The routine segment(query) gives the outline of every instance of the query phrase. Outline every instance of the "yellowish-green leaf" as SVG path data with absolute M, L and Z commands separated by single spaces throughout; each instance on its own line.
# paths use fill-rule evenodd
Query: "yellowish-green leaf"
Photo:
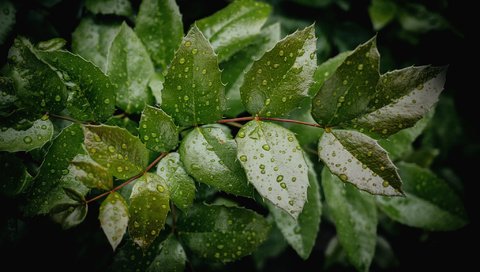
M 120 243 L 127 229 L 129 218 L 128 206 L 124 198 L 120 194 L 116 192 L 112 192 L 102 203 L 99 210 L 99 219 L 103 230 L 114 251 Z
M 143 111 L 141 117 L 139 131 L 141 140 L 145 143 L 147 148 L 156 152 L 166 152 L 175 148 L 178 143 L 178 129 L 170 116 L 160 109 L 152 106 L 147 106 Z

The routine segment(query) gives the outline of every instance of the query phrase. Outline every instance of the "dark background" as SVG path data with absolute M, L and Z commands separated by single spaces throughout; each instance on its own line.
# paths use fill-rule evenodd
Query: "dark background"
M 463 195 L 471 222 L 467 227 L 453 232 L 437 232 L 433 233 L 394 224 L 387 220 L 382 221 L 378 233 L 390 242 L 397 259 L 387 270 L 401 271 L 425 269 L 465 269 L 476 263 L 473 255 L 476 250 L 467 250 L 477 246 L 475 228 L 478 221 L 474 203 L 474 184 L 478 176 L 474 164 L 478 162 L 480 152 L 477 101 L 471 97 L 478 87 L 465 84 L 474 80 L 468 78 L 464 63 L 472 61 L 472 53 L 466 41 L 470 34 L 467 29 L 466 14 L 467 5 L 461 1 L 420 1 L 429 9 L 441 14 L 449 23 L 450 27 L 432 30 L 424 33 L 406 33 L 398 22 L 393 22 L 378 32 L 379 51 L 382 55 L 382 71 L 389 70 L 415 64 L 449 65 L 444 96 L 453 98 L 458 115 L 444 133 L 436 135 L 441 153 L 435 160 L 432 167 L 438 173 L 447 168 L 451 169 L 463 183 Z M 15 200 L 0 199 L 0 238 L 2 267 L 6 268 L 10 265 L 21 271 L 33 265 L 36 270 L 45 269 L 49 271 L 103 271 L 111 261 L 113 254 L 99 226 L 97 216 L 98 206 L 93 205 L 85 222 L 72 230 L 63 231 L 47 218 L 20 219 Z M 324 7 L 312 8 L 294 2 L 294 1 L 272 1 L 276 19 L 285 20 L 285 32 L 291 32 L 307 23 L 317 22 L 318 37 L 325 41 L 319 49 L 319 60 L 323 60 L 345 50 L 351 49 L 375 35 L 367 10 L 370 0 L 340 1 L 348 4 L 348 9 L 335 3 Z M 81 0 L 49 1 L 14 1 L 17 7 L 17 24 L 9 40 L 1 49 L 0 64 L 4 65 L 7 52 L 16 34 L 26 35 L 35 42 L 59 36 L 69 40 L 82 15 Z M 307 261 L 301 260 L 293 250 L 288 248 L 280 255 L 269 260 L 264 267 L 264 271 L 322 271 L 325 263 L 324 251 L 335 230 L 332 224 L 323 220 L 315 248 Z M 207 16 L 226 5 L 228 1 L 185 1 L 178 1 L 187 29 L 194 20 Z M 255 267 L 252 257 L 247 257 L 220 270 L 237 271 L 254 271 Z M 455 137 L 448 146 L 442 146 L 442 137 L 449 137 L 449 128 Z M 353 269 L 337 264 L 332 267 L 332 271 Z M 374 261 L 371 270 L 385 270 Z M 50 8 L 44 3 L 55 3 Z M 201 268 L 195 271 L 207 270 L 213 268 Z M 454 113 L 446 112 L 447 118 Z M 138 7 L 139 1 L 134 1 L 134 5 Z M 421 138 L 416 144 L 421 145 Z

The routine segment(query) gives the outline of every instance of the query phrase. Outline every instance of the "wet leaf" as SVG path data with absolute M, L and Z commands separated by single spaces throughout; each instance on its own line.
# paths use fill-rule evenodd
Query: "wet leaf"
M 245 80 L 240 90 L 242 100 L 248 112 L 252 114 L 259 114 L 260 116 L 275 117 L 283 116 L 294 110 L 301 101 L 308 97 L 308 92 L 316 66 L 316 42 L 314 26 L 313 25 L 296 32 L 288 36 L 277 43 L 274 48 L 267 52 L 258 60 L 254 62 L 250 69 L 245 75 Z
M 372 1 L 368 9 L 369 15 L 373 25 L 374 29 L 377 31 L 381 29 L 391 22 L 395 17 L 397 10 L 397 4 L 392 0 L 372 0 Z
M 317 67 L 313 75 L 314 81 L 310 87 L 309 92 L 310 96 L 315 96 L 328 78 L 332 76 L 338 68 L 345 60 L 349 56 L 350 52 L 349 51 L 338 54 L 334 57 L 327 60 Z
M 248 180 L 262 196 L 278 207 L 286 211 L 295 219 L 299 216 L 307 199 L 308 175 L 308 167 L 298 142 L 292 132 L 278 125 L 271 123 L 253 120 L 243 126 L 237 134 L 236 139 L 238 146 L 238 152 L 237 157 L 245 170 Z
M 210 16 L 196 22 L 198 27 L 210 42 L 215 51 L 218 55 L 220 61 L 225 60 L 255 40 L 265 22 L 266 22 L 271 11 L 271 6 L 265 3 L 250 0 L 236 0 L 223 9 Z
M 72 34 L 72 48 L 73 52 L 78 54 L 97 65 L 102 71 L 106 72 L 107 68 L 107 57 L 109 48 L 119 29 L 120 23 L 106 22 L 99 21 L 89 17 L 85 17 L 80 22 L 80 23 Z
M 57 69 L 62 72 L 64 81 L 69 82 L 74 82 L 79 88 L 78 93 L 73 101 L 69 101 L 73 106 L 83 112 L 88 112 L 92 114 L 95 121 L 105 121 L 112 115 L 115 109 L 115 90 L 114 86 L 106 75 L 97 67 L 90 62 L 79 56 L 66 51 L 57 51 L 47 52 L 41 51 L 36 53 L 44 60 Z M 86 103 L 78 104 L 79 101 L 85 101 Z
M 375 92 L 377 83 L 379 78 L 379 55 L 376 45 L 376 37 L 359 46 L 347 56 L 343 62 L 327 80 L 323 84 L 312 102 L 312 115 L 316 121 L 320 124 L 328 127 L 337 125 L 343 122 L 351 120 L 363 112 L 368 105 Z
M 85 139 L 84 144 L 89 154 L 94 160 L 107 169 L 114 176 L 120 179 L 127 179 L 143 171 L 148 163 L 148 151 L 143 143 L 136 137 L 132 135 L 125 129 L 113 126 L 99 125 L 86 125 L 84 128 Z
M 48 40 L 39 42 L 35 47 L 35 48 L 41 52 L 41 51 L 45 51 L 49 52 L 53 51 L 62 50 L 66 46 L 67 42 L 65 39 L 61 38 L 53 38 Z
M 441 231 L 454 230 L 465 226 L 468 222 L 465 209 L 460 198 L 448 184 L 430 171 L 413 164 L 403 162 L 399 164 L 399 171 L 404 183 L 403 187 L 405 191 L 406 197 L 401 199 L 380 197 L 377 198 L 379 205 L 383 212 L 393 219 L 403 224 L 414 227 L 422 228 L 433 231 Z
M 129 219 L 128 206 L 124 198 L 120 194 L 116 192 L 112 192 L 102 203 L 99 210 L 99 219 L 103 230 L 114 251 L 120 243 L 127 229 Z
M 16 95 L 16 90 L 15 92 L 14 84 L 12 79 L 7 77 L 0 77 L 0 115 L 1 117 L 10 115 L 11 113 L 15 111 L 15 103 L 18 99 Z
M 2 16 L 0 16 L 0 45 L 3 45 L 11 31 L 16 22 L 16 11 L 15 6 L 10 2 L 12 1 L 5 0 L 0 2 L 0 9 L 2 12 Z
M 166 152 L 175 148 L 178 144 L 178 140 L 179 136 L 177 127 L 170 116 L 160 109 L 150 106 L 146 106 L 142 113 L 139 128 L 140 138 L 146 145 L 146 147 L 155 152 Z
M 275 23 L 262 29 L 255 42 L 244 48 L 232 56 L 226 61 L 221 64 L 222 74 L 222 81 L 227 84 L 225 91 L 227 99 L 227 108 L 226 115 L 232 117 L 236 116 L 246 110 L 242 102 L 240 94 L 240 87 L 243 85 L 245 73 L 249 70 L 254 61 L 260 58 L 266 51 L 270 49 L 280 40 L 281 34 L 281 28 L 279 23 Z
M 225 107 L 225 103 L 224 86 L 221 81 L 221 73 L 218 67 L 217 59 L 210 44 L 203 35 L 198 28 L 194 25 L 183 40 L 180 47 L 177 51 L 165 78 L 164 88 L 162 92 L 162 107 L 169 115 L 173 117 L 177 124 L 181 126 L 189 126 L 208 123 L 213 123 L 221 118 Z
M 158 164 L 156 173 L 165 180 L 170 193 L 170 197 L 176 206 L 183 210 L 184 210 L 191 206 L 195 197 L 195 193 L 196 189 L 194 181 L 186 172 L 183 164 L 180 160 L 180 156 L 177 152 L 173 152 L 164 157 Z
M 375 252 L 377 225 L 377 212 L 373 197 L 360 191 L 348 184 L 342 184 L 341 180 L 330 173 L 326 167 L 322 172 L 322 185 L 324 190 L 326 202 L 330 213 L 335 223 L 336 228 L 339 241 L 346 252 L 349 262 L 359 271 L 368 271 Z
M 107 169 L 96 162 L 90 157 L 87 155 L 78 154 L 72 161 L 71 164 L 72 165 L 71 170 L 76 179 L 82 182 L 86 186 L 90 188 L 94 188 L 104 190 L 109 190 L 113 188 L 113 180 L 112 176 Z
M 139 126 L 137 122 L 129 118 L 122 115 L 115 115 L 117 116 L 113 116 L 106 121 L 105 123 L 106 125 L 117 126 L 123 128 L 124 128 L 134 136 L 138 136 L 139 135 L 138 126 Z
M 186 253 L 182 246 L 179 242 L 174 235 L 170 235 L 167 239 L 160 244 L 160 252 L 154 259 L 146 271 L 147 272 L 154 272 L 158 271 L 171 272 L 182 272 L 185 270 L 185 266 L 187 259 Z
M 51 215 L 52 220 L 61 225 L 63 229 L 68 229 L 76 226 L 83 222 L 87 214 L 88 210 L 88 205 L 85 203 L 79 203 L 75 205 L 70 205 L 64 206 L 65 208 L 61 210 L 57 210 L 56 212 Z
M 270 226 L 266 220 L 260 215 L 250 210 L 242 208 L 200 204 L 196 204 L 189 209 L 187 213 L 180 217 L 178 223 L 178 230 L 179 236 L 184 245 L 201 258 L 225 263 L 233 261 L 250 254 L 261 244 L 267 239 Z
M 107 73 L 113 83 L 117 85 L 116 101 L 116 105 L 127 113 L 140 113 L 145 106 L 152 103 L 154 99 L 148 87 L 149 82 L 154 73 L 154 67 L 149 55 L 141 41 L 130 27 L 125 23 L 123 23 L 111 44 L 108 55 Z M 129 52 L 135 52 L 134 54 Z
M 298 220 L 293 219 L 288 213 L 280 209 L 269 203 L 268 207 L 274 218 L 277 226 L 278 226 L 286 240 L 295 250 L 300 257 L 305 260 L 309 258 L 311 252 L 316 242 L 317 234 L 319 230 L 322 208 L 320 196 L 320 191 L 317 176 L 313 168 L 313 164 L 307 160 L 309 168 L 308 174 L 309 180 L 309 187 L 307 193 L 307 201 L 304 206 L 302 211 L 298 217 Z
M 183 140 L 179 148 L 179 152 L 186 171 L 198 181 L 209 185 L 228 193 L 249 197 L 253 197 L 253 187 L 249 185 L 244 172 L 240 164 L 236 159 L 237 150 L 237 146 L 235 142 L 231 137 L 230 133 L 226 133 L 221 126 L 215 125 L 207 125 L 202 127 L 198 127 L 192 130 Z
M 91 12 L 95 14 L 113 14 L 127 17 L 132 15 L 133 11 L 129 0 L 85 0 L 85 7 Z
M 39 148 L 43 146 L 49 141 L 50 141 L 53 135 L 54 129 L 53 125 L 50 120 L 42 120 L 40 119 L 33 122 L 30 127 L 24 130 L 13 128 L 3 128 L 0 132 L 0 151 L 14 152 L 23 151 L 30 151 Z
M 147 249 L 153 241 L 157 237 L 164 226 L 167 215 L 170 209 L 169 204 L 169 192 L 164 180 L 156 174 L 151 173 L 147 173 L 137 180 L 132 190 L 130 198 L 130 205 L 129 209 L 130 219 L 128 225 L 129 233 L 135 243 L 140 246 L 143 250 Z
M 402 183 L 395 166 L 390 159 L 386 151 L 373 139 L 361 133 L 355 131 L 341 130 L 334 130 L 330 132 L 324 133 L 319 142 L 318 148 L 319 156 L 332 173 L 338 176 L 343 182 L 347 182 L 352 184 L 359 189 L 374 194 L 390 196 L 399 196 L 403 195 L 401 188 Z
M 9 173 L 0 180 L 0 195 L 13 197 L 18 195 L 24 191 L 30 183 L 32 179 L 30 175 L 26 170 L 25 166 L 21 160 L 13 154 L 10 154 L 2 152 L 0 155 L 0 173 Z
M 18 37 L 15 41 L 8 54 L 8 58 L 9 64 L 13 70 L 12 77 L 14 81 L 18 97 L 22 103 L 29 111 L 39 113 L 51 112 L 56 113 L 63 110 L 67 96 L 65 85 L 55 71 L 50 68 L 46 63 L 37 57 L 32 45 L 26 38 Z
M 183 27 L 182 18 L 178 6 L 174 0 L 144 0 L 141 4 L 136 20 L 135 31 L 144 44 L 155 65 L 165 70 L 173 58 L 175 50 L 178 48 L 183 37 Z

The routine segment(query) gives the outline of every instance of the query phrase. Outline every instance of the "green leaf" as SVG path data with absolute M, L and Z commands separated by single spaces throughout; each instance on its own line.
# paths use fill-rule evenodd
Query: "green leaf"
M 163 87 L 165 79 L 164 75 L 161 73 L 155 73 L 151 78 L 149 83 L 148 85 L 155 99 L 156 104 L 159 106 L 162 104 L 162 95 Z
M 38 58 L 30 42 L 22 37 L 18 37 L 15 41 L 8 54 L 9 65 L 13 68 L 13 77 L 18 97 L 29 111 L 42 113 L 49 112 L 57 113 L 63 110 L 67 97 L 65 85 L 55 71 L 50 68 L 45 62 Z
M 120 179 L 127 179 L 143 171 L 148 163 L 148 151 L 143 143 L 136 137 L 132 135 L 125 129 L 113 126 L 99 125 L 85 125 L 84 130 L 85 139 L 84 143 L 87 150 L 93 159 L 108 170 L 112 175 Z
M 80 224 L 86 217 L 88 210 L 88 205 L 85 203 L 79 203 L 75 205 L 69 205 L 61 206 L 64 208 L 59 208 L 58 210 L 54 208 L 56 211 L 51 216 L 52 220 L 61 225 L 63 229 L 68 229 L 76 226 Z
M 308 177 L 308 167 L 300 147 L 293 133 L 286 129 L 278 125 L 271 123 L 253 120 L 243 126 L 237 134 L 236 139 L 238 146 L 238 152 L 237 156 L 245 171 L 249 181 L 263 197 L 267 199 L 275 205 L 289 213 L 295 219 L 297 219 L 302 210 L 307 199 Z
M 363 193 L 352 186 L 343 183 L 336 177 L 329 172 L 325 167 L 322 172 L 322 184 L 324 191 L 327 205 L 335 223 L 337 233 L 340 243 L 345 250 L 349 261 L 358 271 L 368 271 L 375 252 L 376 239 L 377 213 L 374 200 L 370 195 Z
M 99 210 L 99 219 L 103 230 L 114 251 L 120 243 L 127 229 L 129 219 L 128 206 L 124 198 L 120 194 L 116 192 L 112 192 L 102 203 Z
M 147 249 L 153 241 L 157 237 L 164 226 L 167 215 L 170 209 L 169 206 L 169 193 L 164 180 L 156 174 L 151 173 L 147 173 L 137 180 L 132 190 L 130 201 L 129 213 L 131 217 L 128 224 L 129 233 L 135 243 L 140 246 L 143 250 Z
M 2 12 L 2 16 L 0 16 L 0 45 L 3 45 L 15 24 L 16 20 L 16 11 L 15 7 L 10 1 L 6 0 L 2 1 L 0 1 L 0 9 Z
M 329 5 L 334 1 L 331 0 L 290 0 L 290 1 L 298 3 L 302 5 L 313 7 L 325 7 Z
M 179 242 L 174 235 L 170 235 L 167 239 L 160 244 L 161 249 L 160 253 L 156 256 L 150 265 L 145 272 L 155 272 L 159 271 L 170 272 L 182 272 L 185 270 L 185 266 L 187 259 L 186 253 L 182 246 Z
M 113 180 L 112 176 L 107 169 L 96 162 L 90 157 L 86 155 L 79 154 L 72 160 L 71 164 L 74 166 L 72 169 L 77 180 L 82 182 L 86 186 L 90 188 L 94 188 L 104 190 L 109 190 L 113 188 Z
M 254 61 L 260 58 L 266 51 L 270 49 L 280 40 L 281 34 L 281 28 L 279 23 L 275 23 L 262 29 L 255 42 L 233 55 L 226 61 L 221 64 L 222 74 L 222 81 L 226 83 L 227 110 L 225 114 L 232 117 L 236 116 L 245 110 L 244 106 L 241 99 L 240 88 L 243 85 L 245 73 L 249 70 Z
M 399 171 L 404 183 L 403 187 L 405 191 L 406 197 L 402 199 L 378 197 L 378 203 L 383 212 L 393 219 L 403 224 L 414 227 L 422 228 L 433 231 L 444 231 L 457 229 L 466 225 L 468 221 L 464 207 L 460 198 L 448 184 L 430 171 L 413 164 L 403 162 L 399 164 Z
M 376 89 L 375 88 L 379 78 L 379 55 L 376 45 L 376 37 L 359 46 L 347 56 L 343 62 L 329 78 L 323 84 L 312 102 L 312 115 L 319 124 L 326 126 L 334 126 L 354 118 L 365 110 L 374 94 Z
M 394 161 L 403 158 L 407 155 L 414 151 L 412 145 L 415 140 L 424 130 L 427 125 L 430 121 L 433 115 L 434 110 L 432 110 L 412 127 L 410 128 L 404 129 L 389 137 L 385 139 L 381 139 L 377 142 L 388 152 L 390 158 Z
M 16 107 L 15 108 L 15 103 L 18 99 L 16 95 L 16 90 L 15 92 L 14 84 L 12 79 L 7 77 L 0 77 L 0 116 L 7 116 L 14 112 Z
M 85 112 L 90 112 L 94 117 L 94 121 L 104 121 L 112 115 L 115 109 L 115 89 L 109 78 L 98 68 L 90 62 L 79 56 L 66 51 L 61 51 L 45 52 L 39 51 L 38 55 L 52 66 L 56 68 L 62 72 L 64 80 L 74 82 L 79 88 L 75 101 L 69 101 L 73 107 L 77 108 Z M 79 97 L 84 98 L 80 101 L 87 103 L 77 104 Z
M 397 10 L 397 4 L 392 0 L 372 0 L 372 1 L 368 9 L 369 15 L 373 25 L 374 29 L 377 31 L 381 29 L 391 22 L 395 17 Z
M 260 215 L 250 210 L 237 207 L 229 207 L 212 205 L 196 204 L 189 209 L 187 213 L 180 217 L 178 221 L 178 233 L 181 240 L 193 253 L 204 259 L 226 263 L 239 259 L 244 256 L 251 254 L 254 250 L 266 240 L 270 229 L 269 223 Z
M 18 195 L 24 191 L 30 183 L 32 179 L 30 175 L 26 170 L 26 168 L 22 161 L 17 157 L 12 154 L 2 152 L 0 155 L 0 172 L 8 175 L 2 177 L 0 181 L 0 195 L 13 197 Z
M 221 126 L 215 125 L 206 125 L 206 126 L 194 128 L 183 140 L 179 148 L 179 152 L 186 171 L 198 181 L 209 185 L 228 193 L 249 197 L 253 197 L 253 188 L 249 184 L 240 163 L 236 160 L 237 146 L 235 142 L 231 137 L 230 132 L 226 133 Z
M 180 47 L 177 51 L 165 78 L 164 88 L 162 92 L 162 108 L 181 126 L 189 126 L 208 123 L 213 123 L 221 118 L 225 107 L 225 103 L 224 87 L 221 81 L 221 73 L 218 67 L 217 59 L 210 44 L 196 26 L 194 25 L 183 40 Z
M 54 129 L 53 125 L 50 120 L 42 120 L 40 119 L 33 122 L 29 128 L 22 130 L 10 127 L 11 128 L 3 128 L 0 132 L 0 151 L 14 152 L 23 151 L 30 151 L 42 147 L 46 143 L 52 139 Z
M 117 84 L 116 105 L 128 113 L 140 113 L 146 105 L 151 104 L 154 99 L 148 87 L 149 82 L 154 73 L 154 67 L 149 55 L 141 41 L 130 27 L 124 22 L 111 44 L 108 55 L 107 73 L 113 83 Z
M 255 40 L 265 22 L 266 22 L 271 11 L 271 6 L 265 3 L 248 0 L 236 0 L 223 9 L 208 17 L 196 22 L 197 26 L 204 34 L 206 38 L 210 41 L 218 56 L 220 61 L 225 60 Z
M 82 183 L 76 180 L 71 169 L 70 163 L 76 155 L 82 152 L 83 133 L 81 127 L 76 124 L 72 124 L 61 131 L 61 132 L 53 141 L 41 166 L 38 174 L 34 179 L 28 198 L 28 202 L 24 210 L 27 216 L 48 213 L 56 204 L 75 204 L 66 194 L 63 188 L 68 187 L 80 192 L 84 195 L 88 190 Z
M 273 224 L 269 233 L 267 240 L 259 246 L 255 252 L 253 252 L 253 257 L 256 267 L 257 271 L 264 271 L 264 268 L 268 261 L 278 256 L 287 249 L 288 245 L 283 235 L 275 224 Z M 272 217 L 267 217 L 268 222 L 273 221 Z
M 183 210 L 185 210 L 192 205 L 193 201 L 195 197 L 195 193 L 196 189 L 194 181 L 186 172 L 183 164 L 180 160 L 180 156 L 177 152 L 173 152 L 164 157 L 158 164 L 156 173 L 165 180 L 170 193 L 170 197 L 176 206 Z
M 53 38 L 48 40 L 39 42 L 35 47 L 37 50 L 50 52 L 53 51 L 62 50 L 66 46 L 67 42 L 65 39 L 61 38 Z
M 109 48 L 119 29 L 120 24 L 118 23 L 95 21 L 93 18 L 87 17 L 82 19 L 80 23 L 72 34 L 72 48 L 73 52 L 78 54 L 97 65 L 104 73 L 107 69 L 107 59 Z
M 183 27 L 182 18 L 178 6 L 174 0 L 143 0 L 140 6 L 139 12 L 136 19 L 135 31 L 144 44 L 155 65 L 165 70 L 173 58 L 175 50 L 178 48 L 183 37 Z
M 309 178 L 309 187 L 307 193 L 307 201 L 304 206 L 302 211 L 298 217 L 298 220 L 293 219 L 288 213 L 280 209 L 269 203 L 268 207 L 274 218 L 277 226 L 278 226 L 286 240 L 295 250 L 299 256 L 305 260 L 309 257 L 315 243 L 320 224 L 322 208 L 318 181 L 317 176 L 313 168 L 313 164 L 307 160 L 309 168 L 308 174 Z
M 258 114 L 262 116 L 273 117 L 286 115 L 297 107 L 298 104 L 308 96 L 308 92 L 316 66 L 316 43 L 314 26 L 312 25 L 304 29 L 296 32 L 288 36 L 277 43 L 274 48 L 267 52 L 258 60 L 254 62 L 250 69 L 245 75 L 245 80 L 240 90 L 242 100 L 248 112 L 252 114 Z
M 377 88 L 377 93 L 370 102 L 367 109 L 359 116 L 353 120 L 348 126 L 353 127 L 370 134 L 384 137 L 392 134 L 404 128 L 411 127 L 427 113 L 436 103 L 445 83 L 446 67 L 441 67 L 421 66 L 419 67 L 411 67 L 400 70 L 392 71 L 381 76 Z
M 127 17 L 132 15 L 133 13 L 132 7 L 129 0 L 85 0 L 85 7 L 91 12 L 95 14 L 113 14 Z
M 309 91 L 309 95 L 314 96 L 316 95 L 327 79 L 331 77 L 342 63 L 344 62 L 351 52 L 347 51 L 339 54 L 334 57 L 327 60 L 317 67 L 313 75 L 314 81 L 310 87 Z
M 426 33 L 433 30 L 438 30 L 447 28 L 451 27 L 448 21 L 440 14 L 432 11 L 423 5 L 416 3 L 408 3 L 401 8 L 398 12 L 398 20 L 403 29 L 409 31 L 416 33 Z
M 117 126 L 123 128 L 124 128 L 132 134 L 132 135 L 137 136 L 139 135 L 138 127 L 138 123 L 134 121 L 128 117 L 123 116 L 125 115 L 120 114 L 120 115 L 113 116 L 104 123 L 107 125 L 113 126 Z
M 146 106 L 141 115 L 139 131 L 141 139 L 145 143 L 147 148 L 156 152 L 166 152 L 174 149 L 178 144 L 178 140 L 179 136 L 177 127 L 170 116 L 160 109 L 150 106 Z
M 338 176 L 343 182 L 347 182 L 352 184 L 359 189 L 374 194 L 393 196 L 399 196 L 403 195 L 401 189 L 402 183 L 395 166 L 390 159 L 387 152 L 374 140 L 363 134 L 355 131 L 343 130 L 335 130 L 324 133 L 319 142 L 318 148 L 319 156 L 332 173 Z

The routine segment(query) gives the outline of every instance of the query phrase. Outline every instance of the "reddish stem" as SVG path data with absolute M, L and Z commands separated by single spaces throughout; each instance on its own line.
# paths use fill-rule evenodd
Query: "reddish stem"
M 103 193 L 85 201 L 86 204 L 88 204 L 103 197 L 120 189 L 129 184 L 135 180 L 141 177 L 146 173 L 152 169 L 157 163 L 169 153 L 165 152 L 160 154 L 154 161 L 147 166 L 145 170 L 138 174 L 132 177 L 123 183 L 119 185 L 111 190 Z

